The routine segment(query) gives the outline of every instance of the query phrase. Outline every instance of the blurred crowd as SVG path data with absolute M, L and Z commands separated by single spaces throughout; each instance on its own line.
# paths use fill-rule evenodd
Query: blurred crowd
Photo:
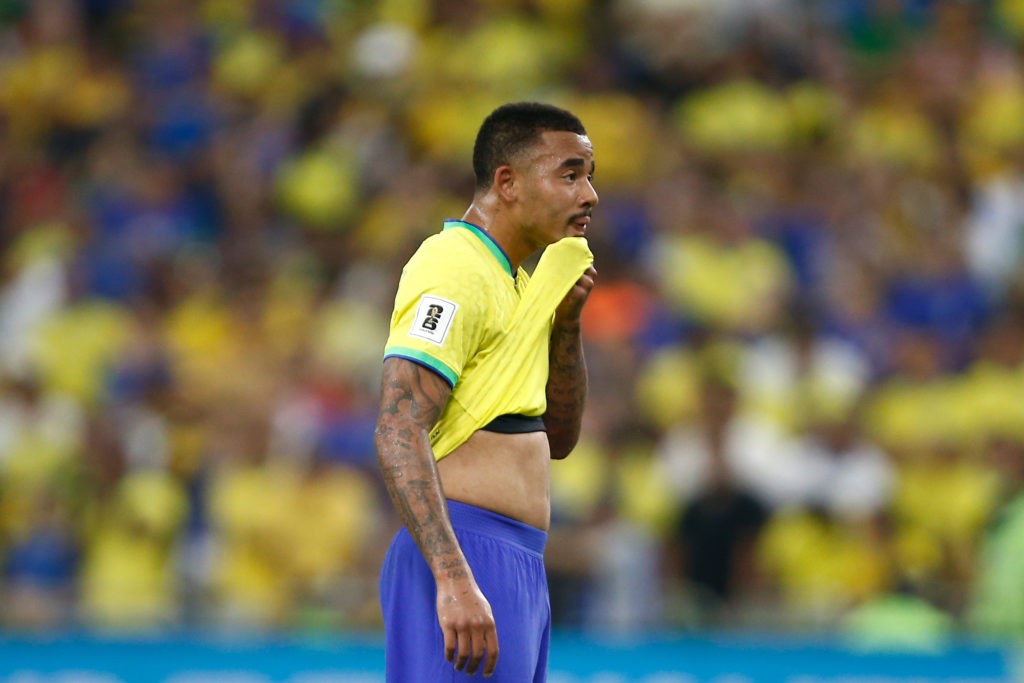
M 553 465 L 553 523 L 548 559 L 556 626 L 606 630 L 740 628 L 841 631 L 858 638 L 932 644 L 957 634 L 1024 635 L 1024 0 L 1 0 L 0 7 L 0 617 L 6 629 L 214 627 L 303 630 L 377 627 L 377 567 L 397 521 L 379 482 L 372 442 L 380 358 L 399 270 L 420 240 L 463 211 L 472 194 L 470 151 L 478 122 L 505 100 L 539 99 L 569 107 L 582 118 L 596 147 L 599 204 L 589 236 L 599 275 L 583 324 L 591 385 L 582 441 L 570 459 Z

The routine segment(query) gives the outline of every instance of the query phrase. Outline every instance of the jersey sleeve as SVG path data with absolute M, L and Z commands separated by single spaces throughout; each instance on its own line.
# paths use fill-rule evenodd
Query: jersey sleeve
M 449 253 L 445 259 L 433 258 L 430 249 L 417 253 L 406 266 L 400 279 L 384 357 L 402 357 L 429 368 L 443 377 L 452 387 L 456 385 L 466 364 L 480 345 L 486 325 L 484 305 L 487 290 L 485 278 L 470 268 L 460 268 Z

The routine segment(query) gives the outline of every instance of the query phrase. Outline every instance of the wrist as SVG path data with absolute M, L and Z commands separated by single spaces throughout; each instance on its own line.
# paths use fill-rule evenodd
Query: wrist
M 436 584 L 439 590 L 443 588 L 449 589 L 453 589 L 474 581 L 473 576 L 467 561 L 463 557 L 461 559 L 443 563 L 437 567 L 433 572 Z
M 476 586 L 475 580 L 467 568 L 463 571 L 456 572 L 455 577 L 444 572 L 435 576 L 436 591 L 438 595 L 464 595 L 474 590 Z

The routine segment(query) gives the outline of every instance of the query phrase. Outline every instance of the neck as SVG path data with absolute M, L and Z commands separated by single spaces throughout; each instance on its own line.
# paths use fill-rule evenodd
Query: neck
M 508 256 L 513 272 L 517 271 L 521 263 L 530 254 L 524 253 L 525 249 L 499 207 L 496 203 L 485 196 L 475 198 L 462 217 L 464 221 L 474 224 L 487 232 Z

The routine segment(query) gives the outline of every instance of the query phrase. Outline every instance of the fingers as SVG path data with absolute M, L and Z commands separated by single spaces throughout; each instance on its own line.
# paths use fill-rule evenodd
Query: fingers
M 458 656 L 454 663 L 456 670 L 463 671 L 470 674 L 473 672 L 466 667 L 472 662 L 473 644 L 472 628 L 468 628 L 458 633 Z
M 486 657 L 484 664 L 483 674 L 486 678 L 492 676 L 495 670 L 499 652 L 499 648 L 496 631 L 492 630 L 484 633 L 484 645 L 486 652 Z
M 455 630 L 451 628 L 442 628 L 445 654 L 446 661 L 453 662 L 455 658 L 457 635 Z
M 577 320 L 586 301 L 595 283 L 596 271 L 591 265 L 579 278 L 560 303 L 556 310 L 556 318 L 563 320 Z
M 576 286 L 584 288 L 584 290 L 589 291 L 594 285 L 597 274 L 596 269 L 591 265 L 581 276 L 578 280 Z
M 474 625 L 458 635 L 458 655 L 454 659 L 454 666 L 456 670 L 463 671 L 468 675 L 474 675 L 483 661 L 483 676 L 488 677 L 494 673 L 498 657 L 498 646 L 497 635 L 493 623 Z M 448 641 L 446 635 L 446 656 L 449 661 L 453 660 L 455 648 L 452 649 L 453 657 L 448 657 Z
M 591 266 L 584 272 L 576 283 L 576 287 L 583 289 L 583 295 L 586 296 L 594 286 L 597 274 L 596 270 Z

